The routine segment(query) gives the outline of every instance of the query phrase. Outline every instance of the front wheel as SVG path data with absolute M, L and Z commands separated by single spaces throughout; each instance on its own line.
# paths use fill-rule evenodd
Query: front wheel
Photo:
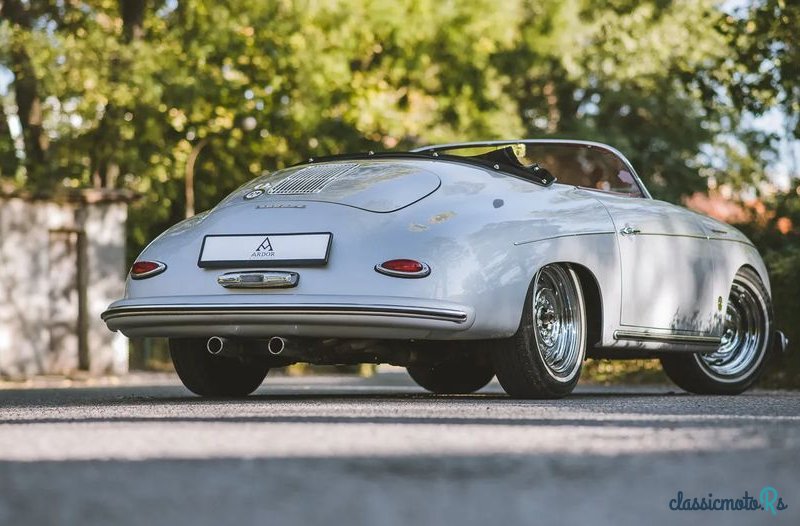
M 555 264 L 543 267 L 537 274 L 528 290 L 520 326 L 516 334 L 494 351 L 493 360 L 497 378 L 507 393 L 514 398 L 535 398 L 540 399 L 559 398 L 571 393 L 578 381 L 586 348 L 586 321 L 585 306 L 580 282 L 574 270 L 569 265 Z
M 697 394 L 709 394 L 730 395 L 742 393 L 755 383 L 766 365 L 772 345 L 773 315 L 769 294 L 759 276 L 752 270 L 745 268 L 736 275 L 730 293 L 720 347 L 715 352 L 702 354 L 678 354 L 661 357 L 662 367 L 669 378 L 682 389 Z
M 220 397 L 244 397 L 256 390 L 263 381 L 269 370 L 266 360 L 261 357 L 242 358 L 213 355 L 206 350 L 206 339 L 190 338 L 192 339 L 169 339 L 169 345 L 171 358 L 176 371 L 183 384 L 192 392 L 201 396 Z

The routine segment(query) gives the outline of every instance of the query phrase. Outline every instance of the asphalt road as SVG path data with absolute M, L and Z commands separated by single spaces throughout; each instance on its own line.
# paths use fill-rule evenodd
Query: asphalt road
M 210 524 L 391 525 L 446 524 L 506 525 L 511 524 L 800 524 L 800 392 L 755 392 L 737 397 L 693 397 L 669 387 L 628 388 L 582 387 L 571 397 L 558 401 L 517 401 L 506 398 L 495 383 L 474 396 L 438 397 L 423 393 L 400 374 L 384 374 L 364 380 L 339 377 L 269 378 L 255 396 L 243 401 L 198 399 L 171 380 L 150 385 L 62 389 L 0 389 L 0 525 L 67 524 Z M 773 486 L 788 507 L 774 516 L 768 511 L 671 511 L 668 507 L 679 491 L 686 497 L 739 498 L 747 494 L 758 499 L 763 486 Z

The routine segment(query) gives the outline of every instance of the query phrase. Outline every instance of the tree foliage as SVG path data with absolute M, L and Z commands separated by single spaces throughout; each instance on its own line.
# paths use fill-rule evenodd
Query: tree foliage
M 800 86 L 797 81 L 800 76 L 800 42 L 798 38 L 798 24 L 800 20 L 800 3 L 792 0 L 758 0 L 726 17 L 719 28 L 734 52 L 726 58 L 720 79 L 737 107 L 747 109 L 756 114 L 760 114 L 777 106 L 781 107 L 788 117 L 789 131 L 796 137 L 800 137 Z
M 718 27 L 726 17 L 713 2 L 546 0 L 509 0 L 499 9 L 494 1 L 283 0 L 272 2 L 181 0 L 88 0 L 74 2 L 3 0 L 2 61 L 14 75 L 13 95 L 5 101 L 22 124 L 24 148 L 14 157 L 10 134 L 2 133 L 3 174 L 35 187 L 68 186 L 128 187 L 142 192 L 143 230 L 135 233 L 135 245 L 184 213 L 210 206 L 221 194 L 246 179 L 307 156 L 370 148 L 403 148 L 430 142 L 527 136 L 567 136 L 604 140 L 628 153 L 656 195 L 673 200 L 706 186 L 699 168 L 709 165 L 703 155 L 723 134 L 736 132 L 740 113 L 733 104 L 722 104 L 708 73 L 729 56 L 731 45 Z M 724 169 L 701 173 L 725 178 Z

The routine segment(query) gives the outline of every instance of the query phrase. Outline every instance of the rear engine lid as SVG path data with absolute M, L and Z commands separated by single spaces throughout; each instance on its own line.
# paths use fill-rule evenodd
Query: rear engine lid
M 260 204 L 279 203 L 285 201 L 320 201 L 346 205 L 373 212 L 384 213 L 396 211 L 424 198 L 437 190 L 441 184 L 439 177 L 434 173 L 425 169 L 420 163 L 391 160 L 359 160 L 308 164 L 279 171 L 253 180 L 226 198 L 220 206 L 245 200 Z

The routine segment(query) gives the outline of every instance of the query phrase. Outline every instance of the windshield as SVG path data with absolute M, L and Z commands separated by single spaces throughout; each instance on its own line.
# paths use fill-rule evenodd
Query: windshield
M 643 193 L 628 165 L 611 151 L 589 144 L 573 143 L 545 143 L 520 142 L 492 145 L 470 145 L 434 148 L 438 154 L 463 157 L 501 164 L 505 166 L 513 165 L 528 170 L 542 169 L 555 177 L 558 183 L 626 195 L 632 197 L 642 197 Z

